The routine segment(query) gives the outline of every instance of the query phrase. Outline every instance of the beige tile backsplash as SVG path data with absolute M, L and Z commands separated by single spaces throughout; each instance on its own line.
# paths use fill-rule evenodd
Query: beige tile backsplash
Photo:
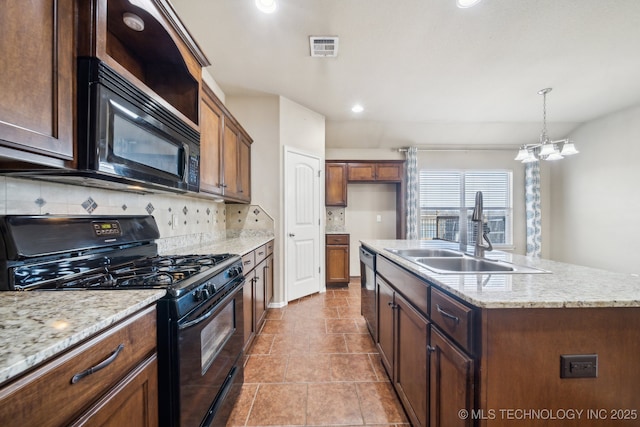
M 173 194 L 137 194 L 97 188 L 55 183 L 44 181 L 0 176 L 0 214 L 6 214 L 99 215 L 153 215 L 158 225 L 163 243 L 170 246 L 195 244 L 204 238 L 211 239 L 225 238 L 227 234 L 240 235 L 246 230 L 253 232 L 273 232 L 274 228 L 273 220 L 259 205 L 248 205 L 217 203 L 207 199 Z

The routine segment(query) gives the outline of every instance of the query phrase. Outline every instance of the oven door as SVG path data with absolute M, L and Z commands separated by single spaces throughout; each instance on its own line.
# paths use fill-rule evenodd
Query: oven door
M 239 285 L 221 301 L 209 307 L 205 306 L 178 322 L 178 335 L 179 405 L 180 426 L 201 426 L 224 425 L 243 382 L 242 360 L 243 336 L 243 292 L 244 278 L 241 277 Z

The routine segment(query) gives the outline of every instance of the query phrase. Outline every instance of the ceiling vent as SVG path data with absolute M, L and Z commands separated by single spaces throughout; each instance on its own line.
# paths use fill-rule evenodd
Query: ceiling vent
M 338 37 L 330 36 L 309 36 L 310 44 L 311 57 L 336 57 L 338 49 Z

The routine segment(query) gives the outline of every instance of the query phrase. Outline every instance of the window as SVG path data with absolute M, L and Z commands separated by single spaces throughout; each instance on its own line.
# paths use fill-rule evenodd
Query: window
M 466 234 L 466 244 L 475 244 L 474 224 L 470 221 L 475 203 L 476 191 L 483 192 L 483 211 L 486 222 L 484 227 L 489 230 L 489 238 L 494 246 L 512 246 L 512 172 L 501 170 L 472 170 L 466 171 L 444 170 L 420 170 L 420 239 L 440 239 L 460 242 L 461 233 Z

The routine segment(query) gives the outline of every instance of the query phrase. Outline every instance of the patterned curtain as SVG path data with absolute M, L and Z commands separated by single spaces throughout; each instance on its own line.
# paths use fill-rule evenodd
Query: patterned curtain
M 540 174 L 539 161 L 525 163 L 525 181 L 526 237 L 526 255 L 530 256 L 541 257 L 541 217 Z
M 417 157 L 417 147 L 411 147 L 407 149 L 406 160 L 406 169 L 407 177 L 406 182 L 407 186 L 406 209 L 407 216 L 406 220 L 407 226 L 407 232 L 406 239 L 419 239 L 418 221 L 419 219 L 419 175 Z

